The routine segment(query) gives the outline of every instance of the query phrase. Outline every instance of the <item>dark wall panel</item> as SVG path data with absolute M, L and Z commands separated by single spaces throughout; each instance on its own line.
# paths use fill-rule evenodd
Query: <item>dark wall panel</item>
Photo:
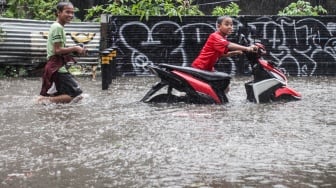
M 137 75 L 148 74 L 145 66 L 149 64 L 166 63 L 184 66 L 189 66 L 197 55 L 205 42 L 209 34 L 216 30 L 215 23 L 216 17 L 209 16 L 201 17 L 183 17 L 182 21 L 176 17 L 150 17 L 149 21 L 139 21 L 139 17 L 123 16 L 109 16 L 108 19 L 107 33 L 102 33 L 102 38 L 106 38 L 105 43 L 101 46 L 111 46 L 113 45 L 118 47 L 118 56 L 117 60 L 118 70 L 120 75 Z M 296 76 L 327 75 L 336 75 L 336 16 L 310 17 L 288 17 L 266 16 L 242 16 L 234 19 L 235 33 L 228 38 L 234 42 L 236 38 L 237 30 L 243 30 L 248 37 L 250 41 L 260 41 L 265 44 L 268 52 L 264 59 L 271 60 L 279 64 L 281 68 L 286 74 Z M 244 57 L 225 58 L 216 64 L 216 70 L 223 71 L 234 75 L 243 74 L 249 74 L 250 70 L 248 63 Z M 256 28 L 255 33 L 245 28 Z

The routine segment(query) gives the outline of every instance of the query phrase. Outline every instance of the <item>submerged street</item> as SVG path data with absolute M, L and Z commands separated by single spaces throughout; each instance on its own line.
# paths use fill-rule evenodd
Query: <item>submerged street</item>
M 84 99 L 77 104 L 51 105 L 40 105 L 35 103 L 41 84 L 40 78 L 9 78 L 0 80 L 0 178 L 0 187 L 144 187 L 300 187 L 336 187 L 336 105 L 335 101 L 336 85 L 336 77 L 289 77 L 289 84 L 303 95 L 303 100 L 285 103 L 256 104 L 247 102 L 244 85 L 249 79 L 248 77 L 233 77 L 228 105 L 154 104 L 146 104 L 139 101 L 157 79 L 153 77 L 121 77 L 113 81 L 108 90 L 102 91 L 100 80 L 94 82 L 84 77 L 78 79 L 84 91 Z

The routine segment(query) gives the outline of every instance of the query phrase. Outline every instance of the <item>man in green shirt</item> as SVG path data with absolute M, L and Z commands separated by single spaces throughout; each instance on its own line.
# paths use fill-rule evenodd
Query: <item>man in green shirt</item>
M 57 18 L 56 22 L 51 25 L 48 35 L 47 48 L 47 56 L 48 60 L 44 70 L 42 88 L 40 93 L 41 97 L 37 100 L 40 102 L 69 103 L 75 98 L 80 100 L 82 91 L 73 76 L 67 71 L 66 66 L 67 62 L 76 62 L 69 54 L 75 52 L 79 54 L 86 54 L 86 49 L 80 46 L 76 46 L 68 47 L 65 46 L 66 41 L 66 37 L 64 29 L 64 25 L 72 20 L 74 16 L 74 8 L 71 2 L 60 2 L 57 6 Z

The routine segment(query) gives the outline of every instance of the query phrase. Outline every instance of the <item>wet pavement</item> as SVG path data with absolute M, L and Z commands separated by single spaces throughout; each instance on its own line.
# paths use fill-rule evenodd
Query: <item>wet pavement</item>
M 92 82 L 89 78 L 78 78 L 84 91 L 84 99 L 77 104 L 49 105 L 38 105 L 35 100 L 39 92 L 41 82 L 39 78 L 9 78 L 0 80 L 0 187 L 18 187 L 27 188 L 46 187 L 50 188 L 77 187 L 251 187 L 336 187 L 336 77 L 289 77 L 289 85 L 303 94 L 303 100 L 285 103 L 254 104 L 246 101 L 244 83 L 248 81 L 248 77 L 233 77 L 228 105 L 148 104 L 138 102 L 157 79 L 153 77 L 122 77 L 113 81 L 109 90 L 101 91 L 101 81 Z

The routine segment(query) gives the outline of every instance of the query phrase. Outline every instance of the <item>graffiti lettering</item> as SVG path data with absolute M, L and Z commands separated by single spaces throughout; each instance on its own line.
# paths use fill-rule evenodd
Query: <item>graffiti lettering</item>
M 335 75 L 336 53 L 336 24 L 333 17 L 270 17 L 265 16 L 261 17 L 238 17 L 234 20 L 237 28 L 234 34 L 228 37 L 233 41 L 238 31 L 244 30 L 244 27 L 251 28 L 256 28 L 254 32 L 245 28 L 246 33 L 250 42 L 258 41 L 263 43 L 269 52 L 265 58 L 276 62 L 286 74 L 298 76 L 325 75 L 325 70 L 329 67 L 327 74 Z M 185 66 L 189 66 L 198 54 L 207 39 L 208 35 L 216 30 L 215 21 L 215 17 L 185 17 L 181 23 L 178 18 L 168 18 L 151 19 L 147 22 L 140 22 L 136 17 L 131 20 L 127 17 L 111 17 L 110 21 L 111 31 L 109 38 L 113 38 L 115 43 L 112 45 L 117 45 L 119 49 L 123 51 L 124 55 L 119 58 L 119 68 L 128 71 L 118 70 L 121 72 L 132 72 L 135 74 L 147 74 L 146 65 L 150 64 L 165 63 Z M 250 68 L 247 66 L 246 59 L 239 57 L 220 60 L 216 65 L 216 70 L 228 72 L 233 75 L 249 72 Z

